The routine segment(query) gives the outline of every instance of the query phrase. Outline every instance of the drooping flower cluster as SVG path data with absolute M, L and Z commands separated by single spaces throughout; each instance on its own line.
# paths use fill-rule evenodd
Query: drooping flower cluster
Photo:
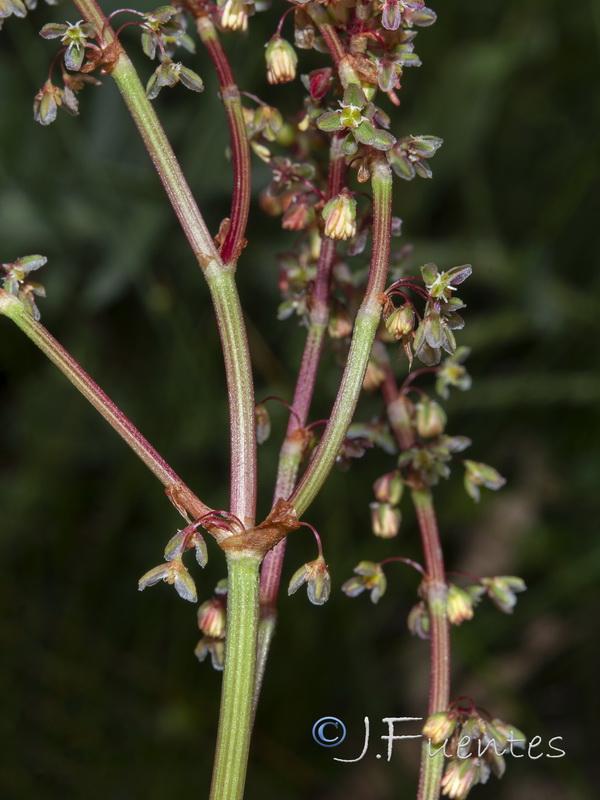
M 429 741 L 430 753 L 441 748 L 448 759 L 441 784 L 442 794 L 454 800 L 463 800 L 477 783 L 486 783 L 492 773 L 499 778 L 503 776 L 506 766 L 504 756 L 508 753 L 514 756 L 515 750 L 525 749 L 527 739 L 521 731 L 497 718 L 493 719 L 469 702 L 464 699 L 459 703 L 452 703 L 447 711 L 435 713 L 428 718 L 423 729 L 423 734 Z
M 31 255 L 18 258 L 13 262 L 0 264 L 0 281 L 3 289 L 18 298 L 25 306 L 29 312 L 36 320 L 40 320 L 40 313 L 35 301 L 35 297 L 45 297 L 46 293 L 43 285 L 37 282 L 29 280 L 29 274 L 43 266 L 47 263 L 47 258 L 40 255 Z

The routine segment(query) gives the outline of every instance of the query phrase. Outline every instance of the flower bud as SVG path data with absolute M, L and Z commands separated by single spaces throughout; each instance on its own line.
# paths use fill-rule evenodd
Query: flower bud
M 386 328 L 397 340 L 409 334 L 414 328 L 415 315 L 413 307 L 409 302 L 392 311 L 385 321 Z
M 462 800 L 466 798 L 471 788 L 478 783 L 480 776 L 480 767 L 477 759 L 471 757 L 460 759 L 450 758 L 447 764 L 445 772 L 441 782 L 442 793 L 454 800 Z
M 345 240 L 352 237 L 356 234 L 356 202 L 350 194 L 348 190 L 344 190 L 326 204 L 322 212 L 322 216 L 325 221 L 324 235 L 329 238 L 336 240 Z
M 248 27 L 248 15 L 244 0 L 226 0 L 222 7 L 222 11 L 221 24 L 224 29 L 233 30 L 239 30 L 246 31 Z
M 435 401 L 425 397 L 416 404 L 416 426 L 418 434 L 422 437 L 427 438 L 432 438 L 438 436 L 443 433 L 447 418 L 445 413 L 441 406 Z
M 372 531 L 375 535 L 384 538 L 390 538 L 395 537 L 398 533 L 401 521 L 401 510 L 387 503 L 370 503 Z
M 417 636 L 422 639 L 429 639 L 430 635 L 431 624 L 429 614 L 426 605 L 423 601 L 419 601 L 411 610 L 409 613 L 407 622 L 410 633 Z
M 432 744 L 440 744 L 447 740 L 452 734 L 457 724 L 457 720 L 455 716 L 448 712 L 437 712 L 428 717 L 422 731 L 423 736 L 431 740 Z
M 211 637 L 205 636 L 199 642 L 194 651 L 194 653 L 200 662 L 204 661 L 207 655 L 210 654 L 213 668 L 216 670 L 222 671 L 224 667 L 225 653 L 225 642 L 221 639 L 215 639 Z
M 447 609 L 448 619 L 451 624 L 458 625 L 464 621 L 472 619 L 473 615 L 473 602 L 469 594 L 455 585 L 450 584 L 448 588 L 447 601 Z
M 269 437 L 271 430 L 271 423 L 269 413 L 264 403 L 258 403 L 255 407 L 255 412 L 256 434 L 258 444 L 263 444 Z
M 213 597 L 200 605 L 197 612 L 198 626 L 205 635 L 212 638 L 221 639 L 225 638 L 226 628 L 226 610 L 223 598 Z
M 298 59 L 294 49 L 290 43 L 278 35 L 275 35 L 267 45 L 265 56 L 267 65 L 267 79 L 270 84 L 277 84 L 289 82 L 295 79 L 296 75 L 296 67 Z
M 400 473 L 397 469 L 378 478 L 374 483 L 373 487 L 376 499 L 381 503 L 389 503 L 393 505 L 397 505 L 402 497 L 404 484 Z

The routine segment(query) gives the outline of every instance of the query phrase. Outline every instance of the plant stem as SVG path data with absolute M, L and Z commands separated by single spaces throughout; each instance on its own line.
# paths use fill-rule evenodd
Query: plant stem
M 241 308 L 233 275 L 234 265 L 224 264 L 216 248 L 170 144 L 151 103 L 147 98 L 134 66 L 118 42 L 104 14 L 94 0 L 73 0 L 85 20 L 93 23 L 97 31 L 102 31 L 98 38 L 114 50 L 115 61 L 111 64 L 111 72 L 137 127 L 191 247 L 208 281 L 217 317 L 225 361 L 230 410 L 231 496 L 230 509 L 248 528 L 254 524 L 256 495 L 256 444 L 254 422 L 254 396 L 248 344 Z
M 228 570 L 227 635 L 219 727 L 210 800 L 240 800 L 243 796 L 252 724 L 252 703 L 255 675 L 258 617 L 259 573 L 260 557 L 248 551 L 227 553 Z
M 224 268 L 209 267 L 205 273 L 211 292 L 221 336 L 227 380 L 230 422 L 231 479 L 230 496 L 230 511 L 240 519 L 246 528 L 253 527 L 255 519 L 256 489 L 256 441 L 254 407 L 254 390 L 245 324 L 234 277 L 234 265 Z
M 346 55 L 346 51 L 340 41 L 335 28 L 332 24 L 327 12 L 323 6 L 315 2 L 311 2 L 305 7 L 308 13 L 317 26 L 328 48 L 336 67 L 338 67 L 341 59 Z
M 177 492 L 178 499 L 186 511 L 195 519 L 209 512 L 210 508 L 197 498 L 126 416 L 49 332 L 31 316 L 21 302 L 7 292 L 0 290 L 0 313 L 10 318 L 42 351 L 63 373 L 113 428 L 160 481 L 166 487 Z
M 430 682 L 428 715 L 448 709 L 450 696 L 450 635 L 447 614 L 447 587 L 445 569 L 436 516 L 430 487 L 419 485 L 418 477 L 414 474 L 411 478 L 411 495 L 417 516 L 424 554 L 426 577 L 423 583 L 431 623 L 430 640 Z M 403 394 L 399 393 L 385 348 L 381 346 L 375 350 L 378 363 L 383 368 L 385 377 L 382 385 L 382 389 L 392 430 L 401 450 L 407 450 L 416 445 L 416 439 L 411 423 L 409 406 Z M 444 763 L 443 751 L 437 752 L 433 757 L 429 755 L 429 742 L 423 742 L 418 794 L 418 800 L 438 800 L 440 789 L 440 784 Z
M 369 277 L 366 293 L 356 318 L 350 350 L 332 413 L 321 441 L 303 477 L 289 500 L 296 510 L 298 517 L 302 516 L 320 489 L 333 466 L 344 437 L 350 424 L 357 404 L 376 331 L 380 321 L 382 305 L 381 295 L 385 287 L 389 258 L 391 227 L 392 178 L 390 168 L 384 155 L 378 154 L 371 156 L 370 165 L 373 194 L 373 247 Z
M 280 451 L 277 477 L 273 500 L 274 504 L 279 498 L 288 499 L 295 486 L 302 457 L 305 438 L 304 429 L 307 423 L 328 321 L 331 276 L 335 260 L 336 244 L 334 240 L 322 237 L 315 281 L 311 296 L 309 326 L 297 381 L 285 438 Z M 261 571 L 261 616 L 259 632 L 258 664 L 255 694 L 255 705 L 258 699 L 266 665 L 266 661 L 277 618 L 276 603 L 287 539 L 284 539 L 266 554 Z M 345 157 L 341 149 L 341 137 L 334 137 L 331 144 L 327 196 L 327 200 L 339 193 L 343 187 L 345 168 Z
M 229 62 L 220 42 L 216 29 L 207 13 L 193 8 L 192 13 L 197 14 L 196 27 L 202 41 L 206 47 L 215 68 L 219 80 L 221 97 L 225 107 L 230 135 L 234 176 L 230 223 L 220 254 L 226 263 L 237 258 L 243 246 L 249 211 L 251 188 L 251 167 L 250 154 L 240 95 Z

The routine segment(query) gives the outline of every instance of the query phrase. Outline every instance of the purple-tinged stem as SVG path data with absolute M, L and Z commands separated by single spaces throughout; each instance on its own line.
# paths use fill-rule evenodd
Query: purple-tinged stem
M 38 322 L 31 316 L 18 299 L 6 292 L 0 289 L 0 313 L 10 318 L 42 351 L 60 370 L 102 416 L 169 491 L 169 496 L 178 506 L 180 511 L 186 511 L 195 519 L 209 512 L 210 508 L 200 501 L 125 415 L 55 338 Z
M 196 28 L 203 43 L 206 47 L 214 66 L 219 80 L 221 97 L 226 111 L 232 150 L 232 160 L 234 176 L 232 201 L 229 226 L 221 250 L 221 255 L 225 263 L 238 258 L 243 247 L 248 218 L 251 192 L 251 166 L 250 153 L 239 90 L 236 84 L 230 64 L 219 39 L 215 27 L 206 12 L 198 11 L 193 7 L 192 12 L 196 16 Z
M 411 495 L 417 516 L 424 554 L 426 575 L 423 585 L 430 618 L 430 681 L 428 714 L 444 711 L 448 708 L 450 696 L 450 634 L 447 613 L 447 586 L 444 562 L 435 510 L 430 489 L 420 482 L 417 475 L 411 475 Z M 410 419 L 409 402 L 398 390 L 386 351 L 383 346 L 376 349 L 376 359 L 383 369 L 385 377 L 381 387 L 393 433 L 401 450 L 407 450 L 415 446 L 416 439 Z M 436 800 L 439 796 L 444 760 L 443 751 L 432 757 L 429 753 L 429 742 L 424 742 L 422 750 L 418 795 L 418 800 Z

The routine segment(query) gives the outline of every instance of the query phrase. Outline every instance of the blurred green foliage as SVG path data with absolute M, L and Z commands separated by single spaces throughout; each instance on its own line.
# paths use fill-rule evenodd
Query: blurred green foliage
M 506 489 L 473 507 L 456 474 L 436 492 L 448 568 L 484 574 L 519 574 L 530 587 L 509 619 L 484 604 L 473 621 L 454 631 L 453 695 L 465 694 L 532 735 L 563 737 L 565 759 L 510 760 L 505 778 L 475 791 L 474 798 L 594 798 L 597 782 L 599 545 L 597 534 L 599 465 L 598 274 L 600 8 L 595 0 L 568 5 L 557 0 L 465 0 L 459 4 L 435 4 L 440 20 L 417 37 L 423 68 L 405 72 L 401 108 L 393 113 L 393 132 L 442 136 L 446 143 L 432 163 L 434 179 L 397 184 L 396 212 L 404 219 L 404 241 L 414 242 L 414 265 L 433 260 L 443 268 L 470 261 L 475 272 L 460 295 L 469 304 L 460 343 L 472 346 L 473 390 L 451 399 L 449 431 L 474 438 L 469 457 L 493 463 L 509 480 Z M 0 698 L 0 796 L 8 798 L 157 798 L 208 794 L 221 676 L 194 659 L 195 611 L 164 586 L 138 595 L 137 578 L 156 562 L 180 521 L 155 480 L 34 347 L 5 319 L 2 327 L 0 462 Z M 83 92 L 81 118 L 60 117 L 49 129 L 33 125 L 31 103 L 55 49 L 36 35 L 45 21 L 73 18 L 73 9 L 42 7 L 23 20 L 9 19 L 0 35 L 0 261 L 39 251 L 47 256 L 42 320 L 208 503 L 226 507 L 228 470 L 227 413 L 221 356 L 207 290 L 112 82 Z M 368 510 L 373 479 L 393 466 L 389 457 L 371 451 L 346 474 L 334 474 L 307 517 L 321 532 L 333 577 L 334 595 L 324 608 L 311 607 L 301 594 L 281 599 L 281 616 L 258 717 L 248 784 L 248 798 L 413 798 L 417 750 L 410 742 L 398 743 L 391 764 L 375 758 L 382 717 L 422 714 L 427 690 L 427 646 L 409 637 L 405 621 L 417 584 L 415 575 L 399 564 L 388 567 L 389 590 L 378 606 L 345 597 L 338 589 L 360 559 L 378 560 L 394 553 L 420 559 L 415 523 L 408 509 L 399 539 L 385 542 L 370 535 Z M 293 241 L 254 206 L 239 276 L 249 327 L 259 397 L 274 393 L 290 398 L 304 334 L 294 321 L 277 322 L 276 255 Z M 201 98 L 178 88 L 161 93 L 157 107 L 213 232 L 229 210 L 230 168 L 225 156 L 226 127 L 207 56 L 200 50 L 186 62 L 206 80 Z M 268 87 L 263 76 L 263 45 L 276 25 L 273 14 L 255 17 L 256 45 L 234 36 L 226 44 L 245 88 L 292 110 L 301 87 Z M 363 717 L 370 716 L 374 745 L 358 765 L 339 764 L 309 733 L 316 718 L 332 714 L 344 719 L 350 732 L 339 757 L 353 758 L 361 750 Z M 285 417 L 276 407 L 273 438 L 260 451 L 260 510 L 267 511 Z M 340 373 L 331 351 L 324 360 L 313 418 L 327 416 Z M 283 579 L 316 553 L 308 535 L 293 535 Z M 216 549 L 198 583 L 203 598 L 225 571 Z M 375 398 L 366 398 L 358 413 L 365 420 L 380 412 Z M 301 53 L 301 69 L 324 62 L 322 56 Z M 257 163 L 255 192 L 267 183 L 266 169 Z M 141 52 L 135 31 L 123 37 L 129 50 Z M 152 68 L 139 58 L 144 80 Z

